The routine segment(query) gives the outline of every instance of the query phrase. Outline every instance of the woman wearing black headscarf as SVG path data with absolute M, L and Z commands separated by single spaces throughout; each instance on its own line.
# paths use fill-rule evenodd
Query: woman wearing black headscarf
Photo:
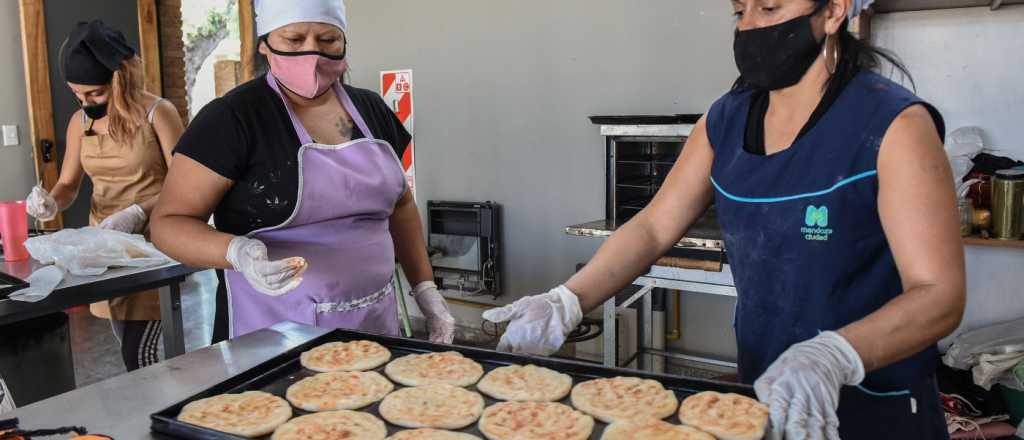
M 34 188 L 27 201 L 28 213 L 38 219 L 48 221 L 72 204 L 79 192 L 83 173 L 88 174 L 93 184 L 89 224 L 126 233 L 141 233 L 146 229 L 149 215 L 156 203 L 171 159 L 171 152 L 183 130 L 182 122 L 174 106 L 167 101 L 143 89 L 141 61 L 121 33 L 97 20 L 79 24 L 69 37 L 62 50 L 61 61 L 65 80 L 83 108 L 71 117 L 67 130 L 67 144 L 59 181 L 49 192 L 39 187 Z M 161 333 L 158 292 L 153 290 L 92 305 L 90 309 L 97 317 L 110 319 L 115 333 L 122 345 L 122 355 L 128 371 L 157 362 L 158 337 Z

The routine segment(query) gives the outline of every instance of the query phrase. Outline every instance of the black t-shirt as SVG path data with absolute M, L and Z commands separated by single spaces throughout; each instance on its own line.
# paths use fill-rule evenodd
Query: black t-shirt
M 744 148 L 747 152 L 758 155 L 766 155 L 766 148 L 764 136 L 764 123 L 770 102 L 769 91 L 759 90 L 752 95 L 748 114 L 748 119 L 745 134 L 745 141 Z M 830 81 L 822 98 L 794 141 L 799 140 L 810 131 L 827 112 L 843 92 L 854 76 L 844 80 L 837 77 Z
M 279 225 L 288 219 L 294 209 L 298 190 L 297 154 L 301 145 L 281 98 L 267 83 L 266 78 L 261 76 L 238 87 L 206 105 L 193 120 L 178 142 L 174 153 L 187 156 L 235 183 L 216 208 L 214 217 L 217 230 L 236 235 L 243 235 L 257 229 Z M 389 142 L 400 158 L 412 137 L 377 93 L 345 85 L 345 89 L 375 138 Z M 356 125 L 352 135 L 353 140 L 366 137 Z

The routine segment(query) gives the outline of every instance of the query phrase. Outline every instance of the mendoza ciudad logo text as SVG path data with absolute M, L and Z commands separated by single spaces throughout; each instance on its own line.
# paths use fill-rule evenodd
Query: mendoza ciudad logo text
M 827 241 L 834 231 L 829 228 L 829 212 L 827 206 L 818 207 L 811 205 L 807 207 L 805 215 L 805 227 L 801 227 L 801 232 L 806 240 L 811 241 Z

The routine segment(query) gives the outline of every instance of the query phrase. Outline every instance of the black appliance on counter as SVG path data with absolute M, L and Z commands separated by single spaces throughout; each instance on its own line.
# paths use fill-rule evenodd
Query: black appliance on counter
M 468 202 L 428 201 L 428 244 L 432 266 L 439 289 L 458 291 L 470 296 L 487 295 L 497 297 L 502 293 L 501 285 L 500 206 L 493 202 Z
M 566 227 L 567 234 L 581 236 L 608 236 L 647 206 L 661 187 L 676 161 L 679 157 L 690 134 L 700 115 L 680 115 L 654 116 L 593 116 L 589 119 L 600 127 L 601 133 L 605 138 L 606 194 L 605 219 Z M 713 204 L 689 231 L 669 255 L 691 258 L 720 260 L 724 258 L 723 252 L 724 244 Z

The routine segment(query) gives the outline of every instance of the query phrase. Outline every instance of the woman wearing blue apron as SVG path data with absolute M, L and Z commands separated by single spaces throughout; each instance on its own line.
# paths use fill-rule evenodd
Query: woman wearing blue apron
M 430 337 L 434 342 L 452 343 L 455 322 L 433 280 L 416 205 L 407 186 L 395 146 L 403 149 L 411 138 L 379 96 L 369 91 L 342 85 L 339 80 L 347 69 L 345 28 L 347 24 L 343 0 L 257 0 L 255 4 L 260 53 L 267 57 L 271 72 L 240 86 L 203 108 L 175 148 L 176 157 L 152 223 L 154 243 L 170 256 L 190 266 L 224 268 L 230 336 L 243 335 L 286 320 L 328 328 L 345 328 L 398 336 L 398 315 L 394 279 L 396 257 L 414 287 L 413 294 L 427 321 Z M 213 213 L 217 229 L 206 223 Z
M 734 50 L 741 76 L 735 88 L 716 102 L 696 127 L 662 189 L 650 205 L 608 240 L 587 267 L 555 290 L 484 313 L 487 320 L 510 323 L 499 348 L 541 354 L 554 352 L 581 318 L 640 275 L 668 250 L 715 200 L 738 293 L 735 323 L 740 379 L 754 385 L 759 398 L 769 406 L 774 439 L 939 439 L 948 437 L 934 377 L 937 355 L 935 342 L 958 326 L 965 302 L 964 265 L 951 172 L 942 148 L 943 122 L 937 111 L 901 86 L 873 72 L 880 56 L 846 31 L 847 21 L 863 9 L 863 1 L 835 0 L 733 0 L 737 23 Z

